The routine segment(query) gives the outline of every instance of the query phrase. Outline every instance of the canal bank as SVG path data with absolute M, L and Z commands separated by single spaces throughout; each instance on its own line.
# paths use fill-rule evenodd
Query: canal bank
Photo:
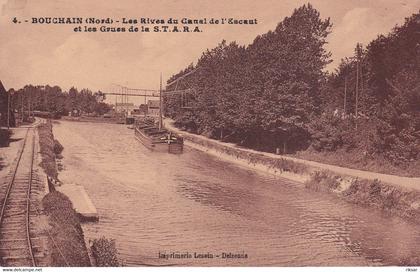
M 216 158 L 186 146 L 184 154 L 177 155 L 150 151 L 135 139 L 133 131 L 121 125 L 62 121 L 53 124 L 54 135 L 63 145 L 63 169 L 59 174 L 61 180 L 76 180 L 84 186 L 100 214 L 100 220 L 96 223 L 83 224 L 85 239 L 92 240 L 105 236 L 115 240 L 119 255 L 127 266 L 158 265 L 199 266 L 354 266 L 363 265 L 408 265 L 411 258 L 418 255 L 420 234 L 418 226 L 396 216 L 385 215 L 381 211 L 347 203 L 328 193 L 306 190 L 304 184 L 272 175 L 266 175 Z M 210 253 L 214 255 L 246 253 L 249 258 L 233 259 L 159 259 L 159 253 L 168 254 L 173 252 Z
M 279 155 L 242 148 L 230 143 L 226 143 L 183 131 L 175 127 L 172 119 L 165 119 L 164 122 L 166 127 L 183 136 L 187 145 L 198 150 L 211 154 L 223 160 L 235 163 L 241 166 L 271 174 L 305 184 L 306 188 L 331 193 L 350 202 L 379 209 L 419 223 L 420 219 L 420 178 L 408 178 L 341 167 Z
M 41 160 L 39 165 L 43 168 L 48 188 L 48 192 L 42 200 L 43 210 L 49 222 L 48 234 L 49 238 L 48 244 L 51 255 L 49 266 L 85 267 L 90 266 L 119 266 L 118 255 L 115 245 L 112 240 L 102 237 L 98 240 L 91 241 L 86 239 L 82 226 L 82 222 L 95 221 L 99 219 L 96 209 L 83 187 L 77 184 L 71 183 L 63 183 L 59 178 L 59 171 L 57 165 L 57 159 L 62 159 L 61 152 L 65 149 L 55 138 L 53 134 L 53 125 L 51 120 L 43 120 L 43 122 L 38 128 Z
M 79 218 L 74 209 L 72 203 L 66 195 L 55 190 L 58 179 L 58 172 L 56 162 L 56 157 L 62 152 L 62 147 L 58 148 L 59 144 L 54 138 L 52 131 L 52 124 L 50 120 L 44 121 L 38 128 L 40 150 L 41 160 L 40 165 L 44 171 L 44 175 L 46 182 L 48 179 L 48 192 L 42 200 L 43 211 L 48 221 L 48 247 L 51 254 L 50 262 L 48 266 L 62 266 L 66 267 L 71 266 L 91 266 L 89 258 L 88 251 L 85 241 Z
M 125 118 L 121 117 L 122 118 L 111 117 L 107 118 L 103 117 L 92 117 L 86 116 L 74 117 L 68 116 L 64 116 L 60 118 L 62 119 L 60 120 L 79 122 L 99 123 L 124 124 L 125 124 Z

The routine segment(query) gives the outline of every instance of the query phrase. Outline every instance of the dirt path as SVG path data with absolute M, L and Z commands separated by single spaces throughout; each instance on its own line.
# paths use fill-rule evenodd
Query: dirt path
M 17 158 L 20 149 L 21 149 L 27 128 L 12 128 L 13 134 L 11 138 L 12 141 L 8 147 L 1 147 L 0 150 L 0 158 L 2 158 L 1 162 L 3 166 L 1 170 L 0 171 L 0 183 L 4 181 L 6 181 L 6 176 L 9 174 L 10 168 L 13 163 Z
M 404 188 L 409 189 L 414 189 L 420 191 L 420 177 L 412 178 L 408 177 L 404 177 L 379 173 L 368 171 L 348 168 L 312 161 L 295 158 L 287 156 L 279 155 L 247 149 L 239 147 L 234 144 L 230 143 L 226 143 L 215 140 L 199 135 L 192 134 L 181 130 L 177 128 L 173 125 L 173 120 L 167 118 L 164 121 L 164 125 L 175 132 L 181 134 L 188 134 L 203 140 L 206 140 L 217 144 L 223 146 L 225 146 L 252 153 L 263 155 L 272 158 L 281 158 L 304 164 L 318 169 L 327 170 L 334 172 L 341 175 L 352 176 L 364 179 L 377 179 L 385 183 Z
M 25 136 L 27 128 L 38 125 L 41 121 L 40 119 L 36 119 L 36 120 L 33 124 L 25 125 L 15 128 L 10 128 L 13 133 L 11 137 L 11 141 L 8 147 L 0 147 L 0 155 L 2 167 L 0 169 L 0 183 L 6 180 L 6 176 L 9 174 L 10 168 L 13 163 L 17 158 L 22 145 L 24 141 L 23 140 Z

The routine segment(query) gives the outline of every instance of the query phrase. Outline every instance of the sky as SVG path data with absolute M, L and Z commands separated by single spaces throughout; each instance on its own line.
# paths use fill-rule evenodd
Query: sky
M 214 48 L 221 40 L 236 41 L 244 46 L 250 44 L 256 36 L 274 29 L 283 18 L 291 15 L 294 9 L 308 2 L 297 0 L 224 0 L 111 0 L 107 1 L 65 0 L 0 0 L 0 79 L 6 88 L 20 88 L 27 84 L 57 85 L 67 90 L 71 87 L 110 91 L 118 84 L 131 87 L 153 89 L 159 88 L 159 77 L 162 72 L 164 81 L 172 75 L 198 59 L 204 50 Z M 326 68 L 333 72 L 341 59 L 352 55 L 356 42 L 366 45 L 380 34 L 386 34 L 397 24 L 401 25 L 405 18 L 420 10 L 420 0 L 313 0 L 309 3 L 319 10 L 322 18 L 330 17 L 333 24 L 332 32 L 328 38 L 327 50 L 331 51 L 333 62 Z M 204 25 L 200 33 L 79 33 L 73 31 L 74 25 L 39 25 L 27 23 L 16 24 L 11 21 L 15 17 L 20 21 L 30 20 L 34 17 L 86 17 L 105 18 L 109 17 L 119 20 L 123 18 L 154 18 L 158 19 L 179 18 L 222 18 L 257 19 L 258 25 Z

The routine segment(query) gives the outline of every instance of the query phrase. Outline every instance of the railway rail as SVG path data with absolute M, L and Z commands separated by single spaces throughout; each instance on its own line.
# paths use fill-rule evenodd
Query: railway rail
M 42 248 L 43 242 L 41 238 L 34 235 L 32 228 L 32 216 L 37 208 L 33 206 L 31 198 L 33 198 L 32 192 L 33 182 L 37 180 L 34 174 L 35 146 L 35 127 L 29 127 L 26 132 L 18 157 L 8 177 L 8 182 L 6 190 L 0 197 L 0 203 L 1 207 L 0 216 L 0 266 L 38 266 L 37 260 L 43 257 Z

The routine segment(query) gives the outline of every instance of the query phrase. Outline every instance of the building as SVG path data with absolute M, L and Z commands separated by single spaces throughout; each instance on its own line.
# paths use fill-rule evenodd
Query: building
M 132 103 L 116 103 L 114 109 L 116 113 L 130 113 L 135 109 L 137 109 L 135 105 Z
M 0 126 L 7 126 L 8 118 L 7 110 L 8 108 L 8 98 L 9 100 L 8 94 L 1 81 L 0 79 Z M 10 126 L 14 127 L 15 125 L 15 118 L 13 110 L 10 109 L 10 114 L 9 118 Z
M 7 93 L 1 81 L 0 82 L 0 126 L 7 126 L 7 121 L 5 120 L 5 116 L 7 116 Z
M 160 101 L 158 100 L 148 100 L 148 104 L 147 115 L 151 116 L 155 116 L 155 117 L 159 116 L 160 106 Z

